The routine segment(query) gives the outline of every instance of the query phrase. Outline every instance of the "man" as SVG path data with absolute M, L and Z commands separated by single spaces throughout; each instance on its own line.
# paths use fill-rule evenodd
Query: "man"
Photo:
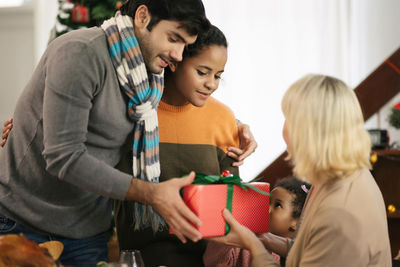
M 163 183 L 151 183 L 117 171 L 114 167 L 120 160 L 121 148 L 135 127 L 146 127 L 146 119 L 140 118 L 130 119 L 127 115 L 127 105 L 133 109 L 151 101 L 146 99 L 146 94 L 152 96 L 152 92 L 162 92 L 162 72 L 169 62 L 181 60 L 184 47 L 195 41 L 198 32 L 209 26 L 201 0 L 171 0 L 167 1 L 153 0 L 129 0 L 121 10 L 121 15 L 116 15 L 114 29 L 120 27 L 120 20 L 125 27 L 121 32 L 112 32 L 112 28 L 94 28 L 75 31 L 54 40 L 49 46 L 19 100 L 14 115 L 14 129 L 0 155 L 0 212 L 3 222 L 10 225 L 8 232 L 21 232 L 38 243 L 49 239 L 58 239 L 64 243 L 65 249 L 60 261 L 67 265 L 82 266 L 92 265 L 101 260 L 107 260 L 106 231 L 110 225 L 111 207 L 110 198 L 131 200 L 150 205 L 166 222 L 183 242 L 188 238 L 196 242 L 202 235 L 189 223 L 200 224 L 199 220 L 184 204 L 179 195 L 179 189 L 192 181 L 193 175 Z M 125 42 L 119 48 L 110 42 L 120 36 L 120 42 L 132 41 L 131 50 L 114 53 L 113 49 L 126 49 Z M 142 179 L 150 180 L 146 172 L 152 168 L 147 166 L 136 168 Z M 139 104 L 132 104 L 141 94 L 145 95 Z M 127 55 L 136 49 L 134 57 L 124 61 Z M 141 68 L 140 77 L 134 77 L 134 71 Z M 145 151 L 138 151 L 138 161 L 142 159 Z M 124 85 L 124 78 L 131 87 L 129 93 Z M 140 86 L 147 81 L 148 86 L 141 90 Z M 122 59 L 121 68 L 114 62 Z M 143 137 L 134 138 L 141 143 Z M 149 108 L 150 117 L 154 108 Z M 137 63 L 133 71 L 131 64 Z M 157 107 L 154 100 L 151 105 Z
M 4 233 L 21 232 L 38 243 L 55 238 L 63 242 L 65 247 L 61 260 L 64 264 L 77 266 L 90 265 L 107 258 L 105 231 L 109 228 L 111 207 L 109 198 L 132 200 L 149 205 L 162 216 L 183 243 L 188 238 L 196 242 L 202 235 L 189 223 L 200 224 L 199 220 L 183 203 L 178 193 L 180 188 L 192 182 L 194 175 L 161 183 L 152 183 L 131 177 L 112 168 L 120 161 L 122 147 L 132 131 L 136 129 L 134 137 L 143 147 L 144 128 L 148 127 L 148 119 L 135 118 L 136 114 L 142 114 L 139 108 L 150 102 L 149 119 L 157 104 L 157 99 L 148 101 L 147 96 L 151 97 L 160 93 L 161 73 L 168 63 L 181 60 L 184 46 L 194 42 L 199 31 L 208 26 L 202 3 L 196 0 L 144 1 L 129 0 L 121 9 L 121 14 L 132 16 L 128 18 L 118 14 L 101 28 L 81 30 L 61 37 L 51 43 L 19 100 L 14 116 L 14 128 L 6 147 L 0 153 L 0 215 Z M 137 154 L 136 177 L 156 181 L 158 176 L 148 172 L 155 166 L 143 164 L 147 151 L 140 148 Z M 243 145 L 245 152 L 232 148 L 238 163 L 256 148 L 251 135 Z M 146 82 L 148 86 L 141 91 L 141 85 Z M 143 61 L 148 71 L 154 74 L 143 71 Z M 243 126 L 242 136 L 249 129 Z M 126 114 L 133 115 L 133 122 Z

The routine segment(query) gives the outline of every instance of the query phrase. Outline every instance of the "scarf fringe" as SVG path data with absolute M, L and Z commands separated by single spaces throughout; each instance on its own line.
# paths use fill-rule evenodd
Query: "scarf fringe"
M 163 218 L 157 213 L 153 210 L 151 206 L 147 205 L 145 205 L 135 202 L 134 205 L 134 213 L 133 224 L 134 230 L 142 230 L 149 227 L 152 227 L 154 233 L 161 231 L 167 228 L 167 225 Z

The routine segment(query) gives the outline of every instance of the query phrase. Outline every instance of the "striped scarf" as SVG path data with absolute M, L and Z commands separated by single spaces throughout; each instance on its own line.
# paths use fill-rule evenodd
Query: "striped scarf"
M 158 125 L 157 110 L 158 104 L 161 98 L 163 89 L 163 75 L 151 74 L 147 72 L 138 42 L 134 34 L 134 29 L 132 18 L 128 16 L 122 16 L 118 10 L 115 16 L 108 20 L 104 21 L 101 27 L 106 33 L 110 56 L 118 77 L 121 90 L 129 97 L 128 108 L 128 114 L 131 120 L 135 122 L 133 138 L 133 177 L 157 183 L 160 175 Z M 139 229 L 151 225 L 156 232 L 160 227 L 166 223 L 148 206 L 135 203 L 135 208 L 134 219 L 135 229 Z

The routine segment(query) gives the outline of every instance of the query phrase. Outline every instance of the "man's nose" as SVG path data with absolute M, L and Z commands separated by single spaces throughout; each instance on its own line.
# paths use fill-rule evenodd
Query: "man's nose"
M 178 62 L 182 61 L 182 59 L 183 52 L 185 45 L 183 44 L 179 44 L 175 47 L 176 48 L 171 51 L 170 56 L 174 61 Z

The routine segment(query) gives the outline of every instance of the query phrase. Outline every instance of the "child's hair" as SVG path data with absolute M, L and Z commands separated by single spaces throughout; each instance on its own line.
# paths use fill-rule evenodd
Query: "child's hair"
M 198 37 L 194 43 L 189 45 L 184 49 L 183 54 L 183 59 L 192 57 L 198 55 L 203 49 L 208 47 L 212 45 L 223 46 L 226 48 L 229 47 L 225 36 L 221 30 L 212 24 L 209 29 L 206 31 L 199 33 Z M 171 70 L 169 68 L 165 68 L 164 77 L 167 78 L 171 74 Z
M 307 196 L 308 192 L 311 187 L 311 184 L 310 184 L 292 176 L 293 177 L 288 177 L 278 180 L 274 188 L 281 187 L 294 194 L 295 196 L 292 203 L 293 205 L 293 212 L 292 217 L 296 219 L 297 218 L 299 218 Z

